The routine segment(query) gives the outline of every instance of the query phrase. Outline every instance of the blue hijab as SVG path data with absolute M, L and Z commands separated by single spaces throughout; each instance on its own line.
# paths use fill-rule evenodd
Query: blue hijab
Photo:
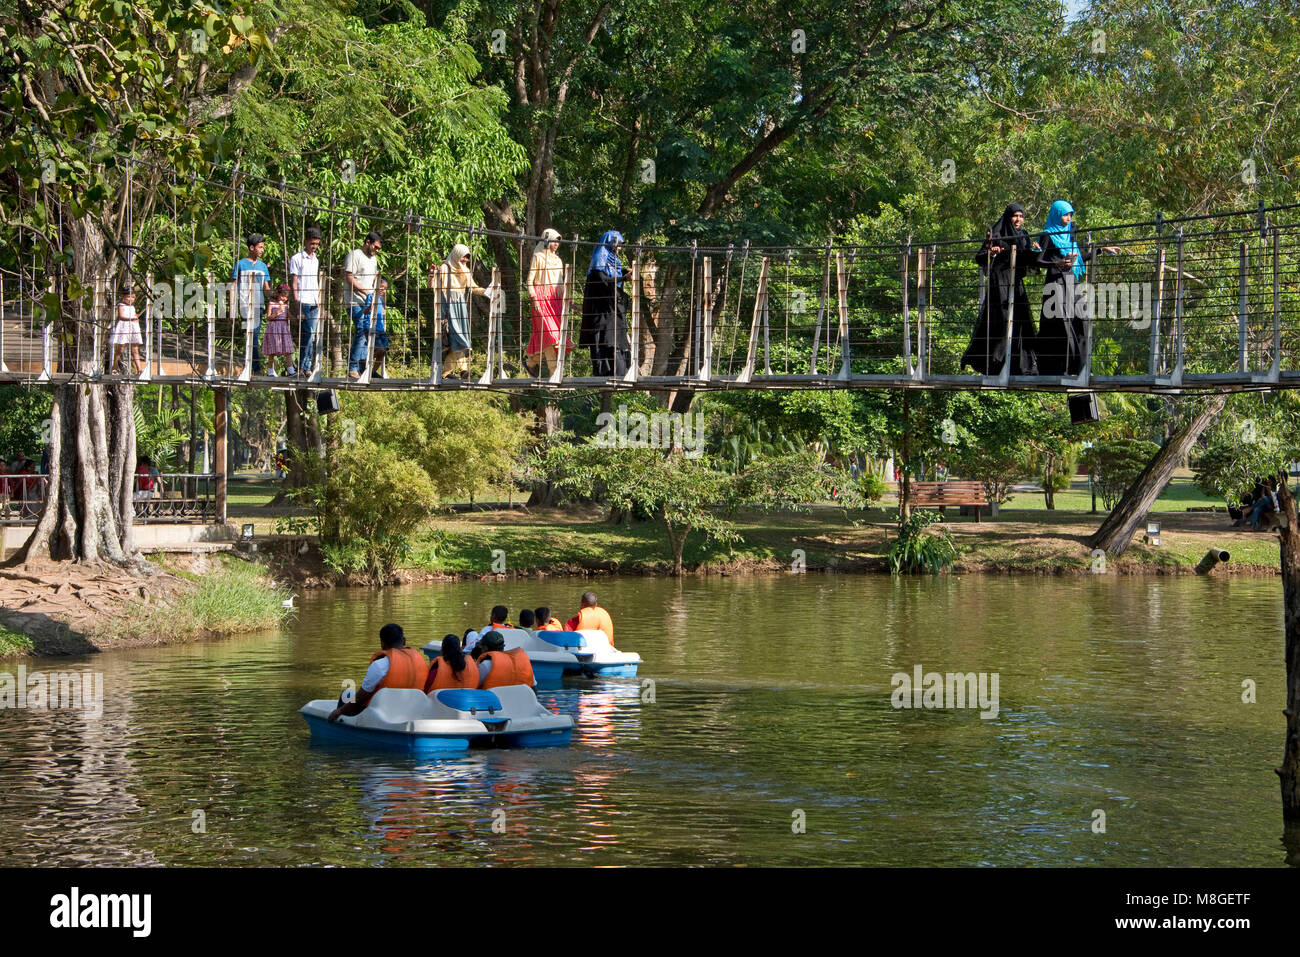
M 617 280 L 621 279 L 622 273 L 622 267 L 616 252 L 616 244 L 625 240 L 617 230 L 611 230 L 604 233 L 599 240 L 599 245 L 594 249 L 588 272 L 598 271 Z
M 1050 238 L 1063 257 L 1067 257 L 1072 253 L 1079 253 L 1073 266 L 1073 273 L 1077 281 L 1082 279 L 1086 271 L 1082 254 L 1072 235 L 1072 224 L 1063 223 L 1063 217 L 1074 212 L 1072 205 L 1063 200 L 1058 200 L 1050 207 L 1047 223 L 1043 230 L 1043 235 Z

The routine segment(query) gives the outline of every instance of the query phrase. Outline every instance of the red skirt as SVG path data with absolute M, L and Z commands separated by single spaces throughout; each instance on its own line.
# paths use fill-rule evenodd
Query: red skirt
M 547 290 L 545 296 L 533 299 L 532 322 L 532 334 L 525 351 L 527 355 L 536 355 L 547 347 L 558 346 L 560 341 L 562 294 L 562 286 L 556 285 Z

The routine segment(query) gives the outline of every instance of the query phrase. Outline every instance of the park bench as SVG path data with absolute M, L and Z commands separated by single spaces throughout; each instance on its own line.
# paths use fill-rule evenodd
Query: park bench
M 942 482 L 922 481 L 915 481 L 910 484 L 911 508 L 937 508 L 942 514 L 948 506 L 974 506 L 976 521 L 980 522 L 980 509 L 990 505 L 983 482 L 977 481 L 959 481 Z M 898 492 L 900 503 L 902 496 L 902 486 L 900 482 Z

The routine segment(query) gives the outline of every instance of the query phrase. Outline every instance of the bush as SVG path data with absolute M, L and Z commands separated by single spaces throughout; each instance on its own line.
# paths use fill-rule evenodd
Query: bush
M 942 516 L 935 511 L 917 510 L 905 521 L 901 523 L 898 538 L 892 543 L 887 556 L 892 574 L 929 572 L 936 575 L 942 570 L 951 566 L 960 554 L 947 528 L 942 528 L 931 534 L 927 527 L 942 520 Z
M 858 480 L 859 493 L 866 502 L 873 503 L 881 500 L 889 493 L 890 489 L 888 484 L 883 477 L 874 472 L 868 471 Z

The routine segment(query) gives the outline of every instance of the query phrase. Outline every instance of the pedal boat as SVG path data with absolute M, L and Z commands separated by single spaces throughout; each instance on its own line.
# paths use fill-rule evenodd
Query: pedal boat
M 539 687 L 557 688 L 562 686 L 563 675 L 568 672 L 577 672 L 580 668 L 580 663 L 575 655 L 551 642 L 540 639 L 540 635 L 556 634 L 552 632 L 540 632 L 534 633 L 518 628 L 500 628 L 507 651 L 519 648 L 524 650 L 528 657 L 536 680 Z M 441 641 L 431 641 L 421 647 L 430 662 L 441 653 Z
M 519 684 L 487 690 L 441 689 L 426 695 L 418 689 L 380 689 L 361 713 L 330 723 L 328 717 L 338 704 L 334 699 L 313 700 L 299 710 L 310 727 L 313 740 L 371 748 L 403 751 L 416 754 L 442 754 L 462 752 L 472 747 L 511 747 L 526 748 L 569 745 L 574 721 L 569 715 L 556 715 L 539 703 L 532 689 Z
M 635 677 L 642 659 L 639 654 L 632 652 L 622 652 L 615 650 L 606 634 L 600 630 L 583 630 L 574 632 L 564 631 L 540 631 L 535 633 L 537 638 L 569 653 L 576 659 L 576 664 L 565 667 L 565 674 L 592 677 Z

